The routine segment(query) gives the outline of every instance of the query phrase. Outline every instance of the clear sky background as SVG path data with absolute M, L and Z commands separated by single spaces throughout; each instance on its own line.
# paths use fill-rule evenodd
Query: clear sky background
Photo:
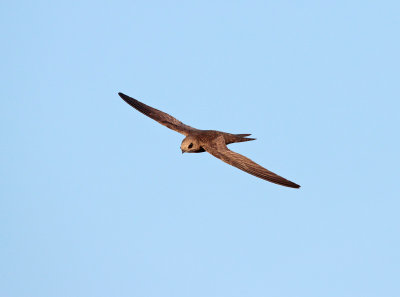
M 400 297 L 399 141 L 400 91 L 400 5 L 398 1 L 364 1 L 3 1 L 0 7 L 1 59 L 0 144 L 0 297 L 169 296 L 173 297 L 268 296 L 285 297 L 360 296 Z M 158 124 L 130 107 L 116 95 L 120 91 L 173 115 L 183 122 L 198 128 L 253 134 L 257 141 L 230 145 L 232 149 L 249 157 L 269 169 L 303 186 L 300 190 L 285 188 L 248 175 L 206 154 L 181 154 L 179 147 L 183 136 Z

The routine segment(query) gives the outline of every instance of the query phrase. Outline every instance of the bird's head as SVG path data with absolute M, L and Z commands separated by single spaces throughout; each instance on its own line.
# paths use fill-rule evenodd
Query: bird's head
M 181 148 L 182 154 L 186 152 L 189 153 L 199 152 L 201 149 L 201 147 L 197 139 L 193 137 L 189 136 L 183 140 L 181 144 Z

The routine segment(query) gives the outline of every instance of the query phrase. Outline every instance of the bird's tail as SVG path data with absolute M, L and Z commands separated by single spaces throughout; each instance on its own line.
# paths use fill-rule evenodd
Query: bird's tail
M 252 134 L 233 134 L 235 137 L 233 142 L 235 143 L 238 142 L 244 142 L 249 141 L 256 140 L 256 138 L 249 138 L 247 137 L 251 135 Z

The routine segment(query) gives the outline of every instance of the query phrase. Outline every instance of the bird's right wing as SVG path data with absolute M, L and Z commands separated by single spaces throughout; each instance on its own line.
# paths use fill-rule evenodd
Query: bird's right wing
M 118 93 L 121 98 L 127 103 L 142 113 L 156 121 L 165 126 L 186 136 L 192 132 L 199 130 L 184 124 L 175 118 L 168 114 L 156 109 L 149 106 L 141 102 L 122 93 Z
M 228 164 L 238 168 L 248 173 L 260 178 L 283 186 L 295 188 L 300 188 L 300 185 L 296 184 L 266 169 L 244 156 L 230 150 L 226 146 L 224 138 L 221 136 L 209 142 L 203 143 L 202 146 L 207 152 Z

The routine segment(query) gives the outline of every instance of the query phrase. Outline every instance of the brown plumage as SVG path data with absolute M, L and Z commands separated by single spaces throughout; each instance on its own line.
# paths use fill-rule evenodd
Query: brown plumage
M 301 188 L 298 184 L 292 182 L 266 169 L 244 156 L 227 149 L 227 145 L 231 143 L 250 141 L 256 138 L 247 138 L 252 134 L 233 134 L 212 130 L 199 130 L 184 124 L 168 114 L 147 105 L 122 93 L 118 93 L 121 98 L 130 105 L 142 113 L 163 125 L 186 136 L 181 145 L 182 153 L 186 152 L 191 153 L 198 153 L 206 151 L 217 158 L 248 173 L 260 178 L 283 186 L 295 188 Z

